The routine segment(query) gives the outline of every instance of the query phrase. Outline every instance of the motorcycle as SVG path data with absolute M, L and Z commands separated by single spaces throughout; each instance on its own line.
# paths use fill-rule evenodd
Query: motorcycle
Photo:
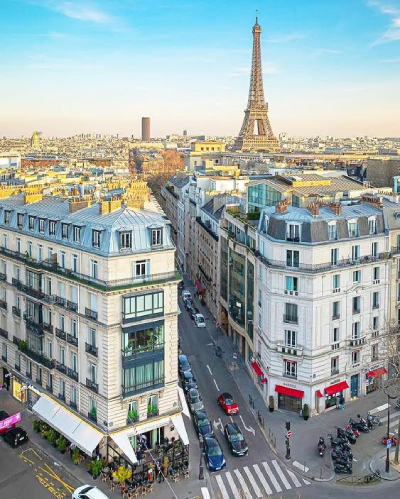
M 334 461 L 337 460 L 342 460 L 353 461 L 353 453 L 347 449 L 339 448 L 337 448 L 332 451 L 332 458 Z
M 328 436 L 330 440 L 331 447 L 334 449 L 341 447 L 345 449 L 351 450 L 351 447 L 347 440 L 347 439 L 338 438 L 336 439 L 333 438 L 332 434 L 329 434 Z
M 360 431 L 361 432 L 368 433 L 369 431 L 368 426 L 365 424 L 360 423 L 362 422 L 357 422 L 351 418 L 350 418 L 349 422 L 353 429 L 353 430 L 356 429 Z
M 326 447 L 325 441 L 323 437 L 320 437 L 318 443 L 318 451 L 320 456 L 323 457 L 324 453 L 325 453 Z
M 395 409 L 396 408 L 398 410 L 400 410 L 400 399 L 398 399 L 396 403 Z
M 340 464 L 338 463 L 339 464 L 334 464 L 334 469 L 335 473 L 344 473 L 351 474 L 352 472 L 352 468 L 351 464 L 345 465 Z
M 382 426 L 383 424 L 383 423 L 378 416 L 374 416 L 369 413 L 371 412 L 368 412 L 367 419 L 373 421 L 371 422 L 375 425 Z
M 347 423 L 345 430 L 351 432 L 357 439 L 360 435 L 360 431 L 357 429 L 352 427 L 350 423 Z
M 356 439 L 355 435 L 351 432 L 345 430 L 341 428 L 337 428 L 337 436 L 338 438 L 347 439 L 349 443 L 353 445 L 356 443 Z
M 389 433 L 389 437 L 391 441 L 391 446 L 393 447 L 397 445 L 398 439 L 398 435 L 395 433 Z M 384 435 L 381 440 L 382 444 L 387 445 L 387 435 Z

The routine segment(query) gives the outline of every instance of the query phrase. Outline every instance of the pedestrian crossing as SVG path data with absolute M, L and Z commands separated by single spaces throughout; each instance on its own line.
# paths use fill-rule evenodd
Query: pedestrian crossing
M 298 476 L 292 471 L 286 468 L 276 460 L 272 460 L 269 462 L 264 462 L 257 464 L 249 465 L 229 471 L 214 475 L 217 486 L 216 498 L 220 499 L 262 499 L 272 495 L 290 490 L 295 490 L 311 483 L 307 480 Z

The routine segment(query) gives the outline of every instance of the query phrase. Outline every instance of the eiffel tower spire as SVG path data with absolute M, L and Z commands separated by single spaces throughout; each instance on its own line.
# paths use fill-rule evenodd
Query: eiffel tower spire
M 278 140 L 274 137 L 268 116 L 268 106 L 265 100 L 263 86 L 260 39 L 261 37 L 261 27 L 258 22 L 258 11 L 256 11 L 256 21 L 252 29 L 253 37 L 253 49 L 251 74 L 248 103 L 245 111 L 245 115 L 241 130 L 235 142 L 234 149 L 238 150 L 247 151 L 253 150 L 260 151 L 273 151 L 279 148 Z

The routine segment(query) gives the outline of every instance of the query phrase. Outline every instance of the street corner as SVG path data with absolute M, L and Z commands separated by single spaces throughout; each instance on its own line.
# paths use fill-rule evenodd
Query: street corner
M 372 473 L 379 473 L 382 479 L 388 481 L 396 481 L 400 479 L 400 460 L 398 464 L 395 463 L 395 452 L 396 451 L 392 450 L 389 455 L 389 466 L 387 466 L 387 454 L 382 452 L 378 455 L 371 459 L 369 463 L 369 468 Z

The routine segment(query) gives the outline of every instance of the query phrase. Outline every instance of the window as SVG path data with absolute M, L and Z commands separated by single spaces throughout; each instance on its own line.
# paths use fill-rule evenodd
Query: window
M 45 220 L 41 218 L 39 220 L 39 233 L 44 233 L 45 231 Z
M 70 367 L 72 371 L 77 372 L 78 372 L 78 362 L 76 353 L 71 352 L 70 357 Z
M 157 415 L 158 413 L 158 395 L 152 395 L 147 398 L 147 415 L 150 416 Z
M 37 377 L 36 381 L 40 384 L 42 384 L 42 368 L 38 368 L 37 371 Z
M 56 222 L 50 220 L 49 223 L 49 235 L 51 236 L 55 236 L 56 230 Z
M 7 361 L 7 345 L 6 343 L 2 343 L 2 358 L 6 363 Z
M 373 242 L 371 245 L 371 252 L 372 256 L 377 257 L 378 257 L 379 253 L 379 249 L 378 242 Z
M 120 235 L 120 248 L 123 249 L 127 249 L 132 247 L 132 233 L 130 232 L 121 232 Z
M 379 318 L 380 317 L 376 316 L 374 317 L 373 318 L 373 326 L 372 326 L 374 331 L 377 331 L 379 328 Z
M 358 245 L 354 245 L 356 246 L 352 246 L 352 260 L 355 261 L 359 260 L 360 258 L 360 246 Z
M 49 373 L 48 372 L 47 379 L 47 387 L 51 392 L 53 389 L 53 375 Z
M 63 222 L 62 227 L 62 239 L 68 239 L 68 224 L 64 224 Z
M 141 326 L 135 331 L 127 333 L 123 333 L 122 338 L 122 343 L 124 356 L 130 356 L 140 354 L 140 353 L 158 350 L 164 347 L 164 325 L 162 321 L 146 326 Z
M 10 216 L 11 212 L 7 210 L 4 213 L 4 223 L 5 225 L 9 225 L 10 221 Z
M 298 268 L 299 266 L 299 251 L 295 250 L 287 250 L 286 253 L 286 265 L 289 267 L 293 267 Z
M 339 256 L 339 250 L 338 248 L 334 248 L 332 249 L 331 250 L 331 263 L 332 265 L 336 265 L 338 264 Z
M 328 239 L 331 240 L 336 240 L 337 238 L 337 229 L 336 222 L 332 222 L 334 223 L 328 223 Z
M 97 230 L 92 230 L 92 247 L 97 248 L 101 247 L 100 246 L 100 238 L 101 232 Z
M 340 317 L 340 302 L 338 301 L 334 301 L 332 305 L 332 319 L 339 319 Z
M 48 249 L 48 258 L 49 262 L 52 262 L 53 258 L 53 249 L 54 248 L 50 247 Z
M 285 289 L 288 291 L 298 292 L 298 279 L 297 277 L 287 276 L 285 278 Z
M 27 252 L 29 257 L 32 258 L 32 242 L 30 241 L 28 241 L 27 246 Z
M 349 221 L 348 224 L 348 228 L 349 236 L 350 238 L 354 237 L 358 237 L 359 235 L 358 225 L 357 221 Z
M 81 228 L 77 226 L 74 226 L 73 229 L 73 240 L 75 243 L 79 243 L 80 241 L 80 234 Z
M 338 327 L 334 327 L 336 328 L 333 328 L 333 332 L 332 341 L 334 343 L 336 343 L 340 341 L 340 331 Z
M 18 213 L 17 216 L 17 224 L 18 228 L 22 228 L 23 226 L 23 221 L 24 215 L 20 213 Z
M 379 354 L 379 345 L 377 344 L 373 344 L 371 348 L 371 360 L 373 361 L 378 360 Z
M 378 233 L 377 232 L 377 222 L 376 218 L 370 218 L 368 222 L 369 229 L 369 233 L 370 235 Z
M 360 283 L 361 281 L 361 271 L 359 270 L 355 271 L 353 271 L 353 283 Z
M 374 267 L 373 272 L 373 279 L 374 283 L 378 283 L 378 282 L 380 279 L 380 267 Z
M 164 309 L 164 296 L 163 291 L 158 291 L 160 292 L 151 293 L 144 295 L 136 295 L 123 298 L 123 308 L 124 320 L 133 320 L 148 316 L 158 316 L 163 315 Z
M 352 354 L 352 364 L 354 365 L 359 363 L 360 359 L 360 351 L 353 351 Z
M 284 322 L 286 322 L 298 324 L 298 308 L 297 304 L 285 303 L 285 307 Z
M 75 338 L 77 338 L 77 321 L 75 319 L 71 319 L 71 336 Z
M 361 299 L 358 295 L 357 297 L 353 297 L 352 304 L 353 302 L 353 314 L 358 314 L 360 313 L 360 309 Z
M 89 397 L 89 409 L 90 413 L 94 418 L 96 417 L 97 407 L 96 399 L 92 398 L 94 397 Z
M 72 406 L 77 407 L 77 389 L 75 386 L 71 386 L 70 395 L 70 402 Z
M 47 294 L 50 295 L 52 294 L 52 282 L 51 278 L 48 278 L 47 281 Z
M 138 404 L 136 400 L 129 402 L 127 409 L 127 418 L 129 422 L 135 422 L 138 418 Z
M 8 246 L 7 242 L 8 244 L 8 236 L 5 234 L 3 234 L 3 246 L 6 250 Z
M 29 230 L 34 230 L 35 217 L 33 216 L 29 216 L 28 220 L 29 222 Z
M 375 308 L 379 308 L 379 292 L 375 292 L 373 293 L 372 302 L 372 306 L 375 310 Z
M 48 357 L 51 359 L 53 359 L 53 345 L 51 340 L 48 340 L 47 347 Z
M 333 275 L 333 292 L 339 292 L 340 290 L 340 274 L 337 274 Z
M 92 328 L 89 328 L 88 331 L 88 342 L 91 346 L 95 347 L 96 345 L 96 329 Z
M 138 261 L 133 263 L 133 267 L 134 275 L 135 278 L 142 278 L 150 275 L 149 266 L 150 268 L 150 261 L 148 260 L 141 260 L 143 261 Z
M 130 393 L 134 393 L 140 391 L 147 391 L 148 389 L 163 385 L 164 381 L 164 360 L 154 360 L 145 364 L 126 369 L 124 369 L 124 390 L 125 394 Z
M 73 272 L 77 272 L 78 266 L 78 256 L 76 254 L 72 254 L 71 259 L 71 269 Z
M 293 378 L 297 378 L 297 362 L 288 360 L 284 360 L 284 376 L 292 377 Z
M 65 365 L 65 349 L 63 347 L 59 346 L 59 360 L 60 364 Z
M 400 250 L 400 235 L 398 235 L 397 238 L 397 249 Z
M 16 251 L 19 253 L 21 253 L 21 240 L 20 238 L 16 238 Z
M 91 260 L 91 277 L 95 279 L 99 278 L 98 277 L 98 261 L 94 260 Z
M 151 229 L 151 246 L 161 246 L 163 243 L 163 229 L 159 228 L 160 229 Z
M 360 326 L 360 322 L 356 322 L 352 324 L 352 339 L 356 339 L 360 338 L 361 330 Z
M 65 399 L 65 391 L 66 393 L 65 385 L 65 381 L 61 379 L 60 381 L 59 388 L 59 396 L 63 399 Z
M 59 315 L 59 328 L 60 330 L 65 331 L 65 317 L 63 315 Z
M 17 352 L 15 355 L 15 366 L 19 371 L 21 367 L 21 355 Z
M 297 242 L 300 241 L 300 226 L 297 224 L 287 224 L 286 226 L 287 230 L 286 235 L 286 240 L 291 241 Z
M 63 251 L 61 251 L 60 254 L 60 266 L 61 268 L 65 268 L 66 266 L 66 253 Z
M 296 347 L 297 345 L 297 332 L 295 331 L 289 330 L 285 330 L 285 346 L 292 347 Z
M 335 375 L 339 373 L 339 357 L 337 356 L 331 358 L 331 375 Z
M 96 378 L 97 380 L 96 373 L 96 364 L 89 362 L 88 370 L 89 374 L 89 380 L 94 383 L 96 383 Z
M 38 260 L 40 263 L 43 259 L 43 246 L 40 244 L 37 245 L 37 250 Z

